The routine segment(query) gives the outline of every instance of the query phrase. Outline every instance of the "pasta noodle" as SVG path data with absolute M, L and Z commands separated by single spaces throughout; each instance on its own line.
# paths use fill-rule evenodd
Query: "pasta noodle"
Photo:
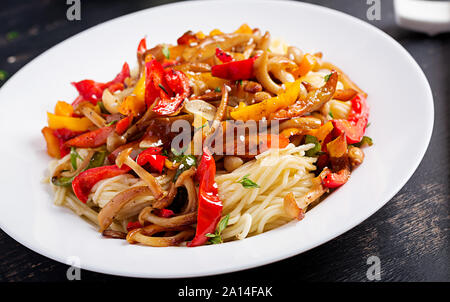
M 291 144 L 283 150 L 270 150 L 256 157 L 256 159 L 247 163 L 230 173 L 216 177 L 221 198 L 224 202 L 223 214 L 230 214 L 229 223 L 230 227 L 224 230 L 223 237 L 227 239 L 235 236 L 239 239 L 243 239 L 249 235 L 259 234 L 270 229 L 270 225 L 278 221 L 287 222 L 291 220 L 283 210 L 283 198 L 290 192 L 294 192 L 295 197 L 302 197 L 312 186 L 313 172 L 316 168 L 314 163 L 317 159 L 304 156 L 304 152 L 314 146 L 310 144 L 297 147 Z M 260 187 L 250 193 L 244 190 L 239 182 L 247 174 L 252 175 L 253 179 Z

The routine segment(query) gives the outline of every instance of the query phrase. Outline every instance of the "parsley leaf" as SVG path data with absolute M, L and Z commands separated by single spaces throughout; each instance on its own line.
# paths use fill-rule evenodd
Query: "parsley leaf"
M 208 240 L 209 245 L 210 244 L 216 244 L 223 243 L 223 241 L 221 235 L 222 231 L 227 227 L 230 215 L 228 214 L 222 218 L 218 224 L 216 230 L 214 234 L 210 233 L 207 233 L 205 236 L 211 239 Z
M 239 182 L 244 188 L 260 188 L 260 186 L 256 183 L 249 179 L 248 176 L 251 174 L 248 174 L 244 176 Z
M 328 113 L 331 118 L 334 119 L 334 117 L 331 111 L 328 112 L 330 113 Z
M 221 92 L 221 88 L 219 87 L 217 87 L 217 89 L 216 87 L 214 91 L 217 92 Z
M 331 73 L 329 74 L 324 76 L 325 83 L 326 81 L 327 83 L 331 75 Z

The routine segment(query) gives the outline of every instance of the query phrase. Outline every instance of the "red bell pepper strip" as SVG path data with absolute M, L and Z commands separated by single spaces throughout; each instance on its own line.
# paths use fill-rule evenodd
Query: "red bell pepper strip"
M 351 100 L 351 105 L 352 107 L 347 120 L 340 119 L 332 120 L 332 122 L 336 132 L 335 136 L 345 133 L 348 144 L 352 144 L 360 142 L 364 135 L 366 126 L 367 126 L 369 114 L 369 108 L 366 102 L 365 95 L 359 94 L 352 99 Z
M 61 158 L 68 154 L 70 152 L 70 148 L 65 145 L 65 142 L 71 139 L 84 133 L 85 132 L 74 131 L 64 128 L 59 128 L 61 129 L 57 129 L 53 130 L 53 132 L 54 136 L 58 139 L 59 143 L 60 154 Z
M 165 163 L 166 158 L 168 157 L 161 155 L 162 149 L 163 148 L 157 147 L 151 147 L 153 148 L 149 148 L 142 152 L 138 155 L 137 160 L 138 165 L 142 166 L 148 163 L 152 169 L 156 170 L 161 174 Z
M 250 79 L 254 76 L 253 72 L 253 68 L 256 57 L 255 57 L 244 60 L 233 61 L 226 63 L 213 66 L 211 70 L 212 76 L 230 80 L 234 81 L 237 80 L 245 80 Z
M 118 86 L 116 85 L 119 83 L 123 83 L 126 78 L 130 76 L 130 70 L 128 64 L 125 62 L 120 73 L 116 75 L 116 76 L 112 81 L 105 83 L 98 82 L 88 79 L 77 82 L 72 82 L 72 83 L 78 91 L 82 99 L 77 98 L 72 104 L 72 107 L 84 100 L 88 101 L 95 105 L 96 105 L 99 100 L 101 100 L 104 90 L 112 86 L 117 90 Z
M 169 98 L 161 98 L 155 106 L 154 105 L 153 111 L 161 115 L 170 115 L 176 113 L 181 107 L 185 99 L 189 97 L 190 91 L 189 78 L 181 71 L 174 70 L 172 69 L 168 69 L 165 74 L 165 80 L 171 92 L 176 96 Z
M 115 78 L 111 81 L 106 83 L 105 84 L 106 87 L 110 87 L 111 85 L 121 83 L 123 84 L 125 79 L 128 77 L 130 77 L 130 72 L 129 65 L 125 62 L 123 65 L 121 72 L 117 74 Z
M 191 31 L 186 31 L 182 36 L 177 39 L 177 44 L 179 45 L 183 45 L 190 44 L 190 43 L 198 41 L 198 40 L 195 34 Z
M 133 117 L 132 116 L 128 116 L 124 118 L 117 122 L 115 129 L 116 133 L 120 135 L 121 135 L 128 129 L 132 122 Z
M 126 228 L 129 233 L 131 231 L 138 228 L 142 228 L 143 227 L 140 223 L 139 221 L 133 221 L 135 222 L 130 221 L 127 225 L 127 227 Z
M 203 245 L 208 239 L 205 235 L 209 233 L 214 233 L 218 222 L 220 221 L 223 206 L 218 194 L 218 189 L 214 179 L 215 179 L 216 168 L 214 159 L 208 149 L 204 148 L 202 157 L 195 177 L 200 180 L 199 193 L 199 199 L 196 234 L 193 240 L 187 243 L 188 247 L 193 247 Z
M 96 130 L 85 133 L 69 140 L 65 144 L 66 146 L 70 146 L 84 148 L 91 148 L 98 147 L 106 143 L 108 137 L 110 133 L 114 131 L 114 127 L 113 125 L 107 126 Z
M 92 80 L 84 80 L 77 82 L 72 82 L 72 83 L 78 91 L 80 95 L 83 99 L 84 100 L 90 101 L 92 104 L 96 105 L 98 101 L 102 98 L 103 90 L 107 87 L 102 83 L 96 82 Z
M 153 212 L 158 216 L 160 217 L 169 218 L 175 215 L 173 211 L 169 209 L 155 209 Z
M 216 56 L 222 63 L 226 63 L 230 62 L 234 60 L 232 56 L 221 49 L 220 48 L 216 48 L 216 53 L 215 51 Z
M 336 188 L 340 186 L 341 186 L 347 182 L 350 176 L 350 170 L 346 168 L 345 168 L 335 173 L 330 172 L 332 171 L 327 170 L 324 174 L 322 178 L 322 183 L 324 187 L 329 188 Z
M 150 61 L 145 64 L 145 70 L 146 74 L 145 83 L 145 102 L 147 107 L 151 107 L 157 98 L 164 99 L 169 99 L 172 92 L 171 92 L 165 79 L 165 71 L 161 64 L 155 59 Z
M 145 37 L 141 39 L 138 46 L 137 51 L 137 55 L 138 57 L 143 55 L 147 49 L 146 43 L 146 39 Z
M 72 182 L 72 188 L 74 192 L 78 199 L 84 203 L 86 203 L 88 199 L 89 194 L 93 186 L 98 182 L 104 179 L 106 179 L 127 173 L 131 170 L 128 166 L 124 165 L 120 168 L 115 165 L 108 166 L 103 166 L 89 169 L 80 173 L 78 176 L 76 176 Z

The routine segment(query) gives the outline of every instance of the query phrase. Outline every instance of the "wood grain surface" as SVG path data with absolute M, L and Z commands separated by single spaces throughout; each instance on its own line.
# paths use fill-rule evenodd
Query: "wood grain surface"
M 381 20 L 367 21 L 366 14 L 368 7 L 366 0 L 324 1 L 307 1 L 342 11 L 364 20 L 378 27 L 399 41 L 414 57 L 426 74 L 433 92 L 435 108 L 435 121 L 431 143 L 420 166 L 402 190 L 381 209 L 368 219 L 353 229 L 325 244 L 300 255 L 262 267 L 224 275 L 178 281 L 184 284 L 206 281 L 217 284 L 238 283 L 242 280 L 260 285 L 278 282 L 294 285 L 301 281 L 368 281 L 366 274 L 368 257 L 374 255 L 379 257 L 381 262 L 381 281 L 450 281 L 449 262 L 449 182 L 450 78 L 449 68 L 450 48 L 450 34 L 444 34 L 433 37 L 400 29 L 395 25 L 392 1 L 382 1 Z M 12 75 L 28 62 L 52 46 L 77 33 L 102 22 L 131 12 L 173 1 L 122 1 L 118 0 L 102 1 L 82 0 L 82 20 L 69 22 L 66 18 L 66 1 L 47 0 L 23 1 L 9 1 L 0 2 L 0 69 Z M 0 230 L 0 281 L 65 281 L 68 266 L 51 260 L 24 247 Z M 82 281 L 124 281 L 128 278 L 106 275 L 82 270 Z M 420 123 L 420 116 L 410 117 Z M 406 107 L 404 114 L 409 114 Z

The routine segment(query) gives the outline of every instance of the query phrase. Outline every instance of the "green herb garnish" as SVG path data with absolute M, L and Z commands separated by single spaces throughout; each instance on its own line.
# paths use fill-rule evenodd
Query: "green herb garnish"
M 104 163 L 106 156 L 106 151 L 99 151 L 94 154 L 86 168 L 79 172 L 80 173 L 89 169 L 102 166 Z M 71 177 L 52 177 L 51 180 L 52 184 L 58 186 L 69 186 L 71 185 L 74 178 L 80 174 L 78 174 Z M 73 166 L 72 159 L 72 149 L 71 151 L 71 162 Z
M 170 58 L 170 51 L 168 47 L 166 46 L 164 46 L 164 48 L 162 50 L 163 55 L 168 59 Z
M 306 151 L 305 154 L 310 157 L 314 157 L 320 155 L 321 149 L 321 145 L 317 138 L 314 136 L 310 135 L 306 135 L 305 138 L 305 144 L 309 144 L 312 143 L 316 145 L 313 148 Z
M 373 141 L 372 138 L 371 138 L 367 136 L 363 136 L 363 137 L 359 143 L 355 143 L 354 146 L 359 147 L 361 147 L 367 144 L 368 146 L 372 146 L 373 145 Z
M 325 76 L 324 77 L 325 82 L 329 82 L 328 81 L 331 75 L 331 73 Z
M 230 215 L 228 214 L 222 218 L 218 224 L 216 230 L 214 234 L 210 233 L 207 233 L 205 236 L 209 238 L 208 243 L 211 244 L 218 244 L 223 243 L 223 241 L 221 235 L 222 231 L 227 227 Z
M 249 179 L 248 176 L 250 176 L 250 174 L 248 174 L 244 176 L 239 182 L 243 187 L 248 189 L 249 188 L 260 188 L 260 186 L 256 183 Z
M 110 126 L 118 122 L 118 120 L 114 120 L 106 124 L 106 126 Z
M 161 84 L 159 84 L 159 86 L 167 95 L 168 93 L 165 87 Z
M 331 111 L 328 112 L 330 113 L 328 113 L 331 118 L 334 119 L 334 117 Z
M 173 180 L 174 183 L 180 175 L 185 171 L 190 169 L 192 167 L 197 165 L 197 158 L 193 155 L 185 155 L 184 152 L 185 152 L 187 148 L 181 151 L 177 151 L 176 149 L 172 148 L 172 150 L 171 150 L 175 157 L 173 158 L 174 163 L 180 163 L 177 170 Z
M 216 87 L 214 91 L 217 92 L 221 92 L 221 88 L 219 87 L 217 87 L 217 89 Z

